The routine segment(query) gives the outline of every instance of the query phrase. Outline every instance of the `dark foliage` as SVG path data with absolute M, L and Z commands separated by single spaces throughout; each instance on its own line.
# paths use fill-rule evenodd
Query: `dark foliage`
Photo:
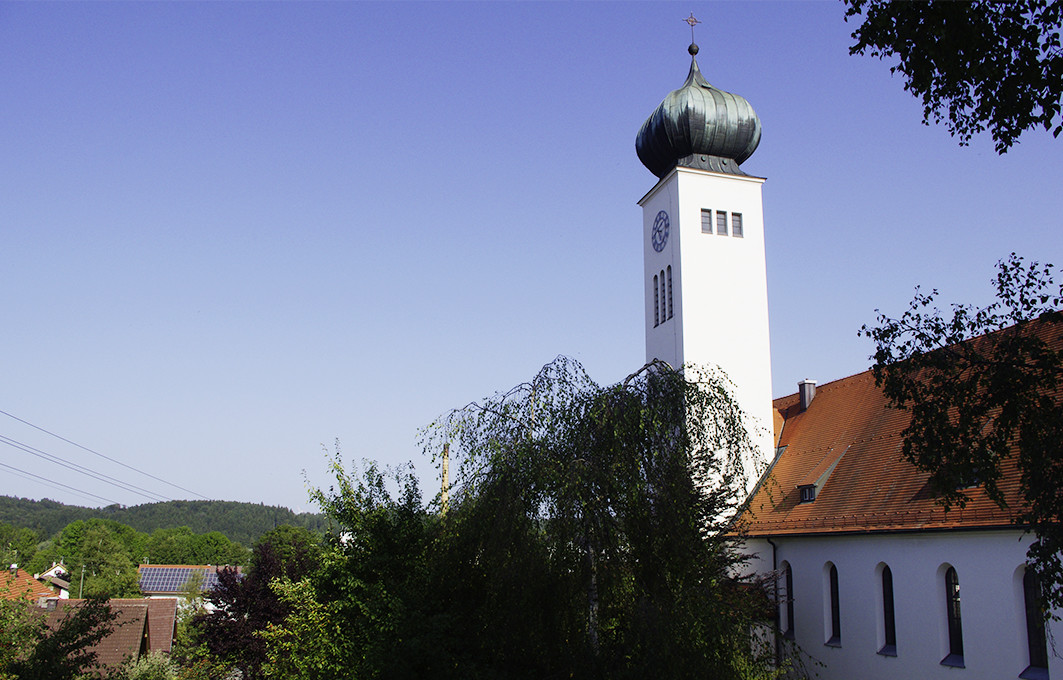
M 266 658 L 265 641 L 256 633 L 266 629 L 268 625 L 282 623 L 290 612 L 290 608 L 282 602 L 269 585 L 275 579 L 300 580 L 319 566 L 317 562 L 318 549 L 314 535 L 304 529 L 287 527 L 266 534 L 256 545 L 252 553 L 252 565 L 243 577 L 234 567 L 219 571 L 219 585 L 206 596 L 214 608 L 213 613 L 199 615 L 193 624 L 198 630 L 198 638 L 214 656 L 240 669 L 246 680 L 261 678 L 261 667 Z
M 84 674 L 93 677 L 98 674 L 94 667 L 97 657 L 92 648 L 112 631 L 117 613 L 111 610 L 105 598 L 89 598 L 78 606 L 70 608 L 68 613 L 54 629 L 48 630 L 27 658 L 14 662 L 9 669 L 18 680 L 71 680 Z
M 965 145 L 973 134 L 989 129 L 999 154 L 1007 151 L 1024 131 L 1040 127 L 1058 136 L 1063 129 L 1060 106 L 1063 101 L 1063 53 L 1060 34 L 1063 4 L 1055 0 L 998 0 L 899 2 L 884 0 L 846 0 L 846 20 L 859 17 L 864 21 L 851 35 L 856 41 L 849 52 L 900 60 L 890 71 L 904 74 L 905 88 L 923 101 L 925 123 L 945 121 L 948 130 Z
M 445 610 L 458 612 L 459 657 L 473 662 L 473 677 L 564 677 L 603 678 L 679 677 L 732 678 L 764 670 L 749 643 L 749 629 L 757 615 L 754 599 L 730 580 L 741 562 L 726 534 L 726 521 L 743 495 L 743 474 L 751 450 L 740 413 L 722 379 L 687 368 L 685 376 L 655 363 L 614 386 L 598 387 L 576 362 L 561 358 L 544 368 L 533 380 L 489 401 L 456 411 L 441 422 L 437 439 L 456 443 L 452 450 L 465 455 L 461 478 L 463 486 L 443 527 L 449 538 L 439 543 L 454 576 L 434 589 L 448 596 Z
M 620 384 L 603 388 L 592 382 L 577 363 L 560 357 L 525 385 L 451 413 L 426 431 L 425 446 L 437 451 L 446 443 L 460 463 L 459 485 L 445 514 L 424 508 L 416 479 L 406 467 L 386 474 L 369 462 L 355 478 L 334 458 L 335 486 L 313 494 L 333 526 L 320 571 L 301 581 L 274 581 L 274 587 L 293 608 L 283 624 L 267 630 L 267 672 L 271 678 L 452 678 L 461 680 L 575 678 L 770 678 L 770 653 L 751 642 L 750 627 L 764 621 L 764 593 L 755 584 L 735 580 L 742 559 L 733 551 L 737 540 L 726 520 L 744 493 L 743 474 L 751 449 L 740 413 L 723 380 L 689 369 L 684 377 L 664 365 L 649 365 Z
M 918 294 L 899 320 L 879 314 L 877 328 L 864 327 L 861 333 L 875 340 L 874 375 L 893 405 L 911 412 L 911 422 L 904 434 L 903 455 L 930 476 L 930 483 L 946 508 L 967 503 L 966 488 L 982 485 L 990 497 L 1003 506 L 1006 502 L 998 486 L 1006 461 L 1014 461 L 1021 476 L 1019 522 L 1033 530 L 1037 538 L 1027 555 L 1040 580 L 1049 606 L 1063 606 L 1063 498 L 1058 491 L 1063 487 L 1063 421 L 1060 417 L 1060 404 L 1063 399 L 1063 352 L 1044 338 L 1058 335 L 1063 316 L 1058 310 L 1063 303 L 1063 289 L 1052 282 L 1052 265 L 1027 264 L 1014 254 L 999 264 L 995 283 L 998 301 L 984 308 L 953 304 L 951 319 L 933 307 L 936 293 Z

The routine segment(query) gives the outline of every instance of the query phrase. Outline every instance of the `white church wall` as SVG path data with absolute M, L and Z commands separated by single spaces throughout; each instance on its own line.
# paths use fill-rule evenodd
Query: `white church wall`
M 779 572 L 788 564 L 792 570 L 794 638 L 804 654 L 824 667 L 808 666 L 823 679 L 955 678 L 958 672 L 972 678 L 1017 678 L 1029 664 L 1022 582 L 1026 550 L 1032 538 L 1012 529 L 987 531 L 955 531 L 775 538 L 775 564 Z M 944 573 L 950 565 L 959 578 L 963 649 L 963 670 L 941 664 L 949 652 Z M 884 565 L 892 572 L 896 629 L 896 656 L 880 654 L 884 643 L 883 603 L 881 572 Z M 837 647 L 826 643 L 832 634 L 828 571 L 830 563 L 837 567 L 841 635 Z M 772 570 L 772 546 L 763 539 L 748 540 L 744 549 L 755 556 L 750 566 L 765 574 Z M 1050 670 L 1061 657 L 1053 653 L 1050 641 L 1063 633 L 1060 623 L 1049 623 Z M 784 602 L 781 627 L 786 628 Z

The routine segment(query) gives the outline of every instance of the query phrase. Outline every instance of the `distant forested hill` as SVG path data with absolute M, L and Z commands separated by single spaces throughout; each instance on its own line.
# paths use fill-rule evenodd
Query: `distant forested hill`
M 96 518 L 112 519 L 148 534 L 156 530 L 186 526 L 198 534 L 217 531 L 248 548 L 264 533 L 282 524 L 305 527 L 315 531 L 323 531 L 326 526 L 325 517 L 314 513 L 295 513 L 285 507 L 229 501 L 171 501 L 124 507 L 113 505 L 98 509 L 67 505 L 46 499 L 40 501 L 0 496 L 0 522 L 32 529 L 42 538 L 52 536 L 72 521 Z

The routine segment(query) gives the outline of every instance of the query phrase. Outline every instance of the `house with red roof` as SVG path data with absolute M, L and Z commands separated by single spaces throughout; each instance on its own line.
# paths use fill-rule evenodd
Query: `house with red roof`
M 36 604 L 50 598 L 57 598 L 61 595 L 59 588 L 40 582 L 30 574 L 20 569 L 16 565 L 12 565 L 0 574 L 0 599 L 13 600 L 24 600 Z
M 149 652 L 170 653 L 176 629 L 177 599 L 117 598 L 108 601 L 108 606 L 117 613 L 110 633 L 90 649 L 97 654 L 95 669 L 109 675 L 126 663 L 135 662 Z M 46 603 L 45 609 L 46 623 L 53 630 L 85 601 L 76 599 L 52 600 Z

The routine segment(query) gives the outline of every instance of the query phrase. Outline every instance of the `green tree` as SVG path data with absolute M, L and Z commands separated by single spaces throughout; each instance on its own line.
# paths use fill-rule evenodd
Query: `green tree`
M 10 671 L 12 664 L 29 656 L 38 641 L 45 633 L 44 620 L 39 611 L 35 611 L 24 598 L 8 599 L 4 597 L 7 586 L 0 586 L 0 680 L 11 680 L 16 677 Z
M 57 537 L 52 547 L 40 551 L 34 562 L 35 567 L 50 559 L 57 561 L 62 560 L 70 572 L 72 596 L 88 595 L 111 597 L 136 597 L 140 595 L 139 578 L 134 555 L 143 551 L 147 538 L 129 527 L 110 520 L 91 519 L 87 521 L 76 520 L 65 527 Z M 82 588 L 82 574 L 84 574 L 84 587 Z
M 267 532 L 255 543 L 255 548 L 268 545 L 286 571 L 294 570 L 299 573 L 309 573 L 317 568 L 321 555 L 321 536 L 309 529 L 285 524 Z M 263 556 L 263 550 L 251 554 L 250 566 L 253 568 L 258 565 Z
M 83 566 L 85 571 L 84 595 L 89 596 L 116 597 L 139 597 L 141 593 L 139 586 L 139 576 L 136 565 L 129 555 L 122 542 L 111 533 L 106 526 L 90 524 L 85 530 L 81 537 L 75 564 L 71 566 L 72 571 L 71 578 L 78 578 L 77 565 Z
M 437 452 L 447 441 L 460 464 L 460 491 L 447 521 L 464 556 L 455 562 L 455 581 L 469 583 L 476 591 L 458 585 L 462 600 L 485 644 L 472 652 L 484 661 L 483 676 L 503 676 L 518 668 L 526 677 L 752 677 L 767 672 L 767 659 L 755 655 L 748 628 L 758 618 L 757 599 L 732 579 L 741 562 L 726 523 L 744 497 L 746 461 L 755 458 L 741 413 L 723 377 L 689 367 L 679 374 L 660 362 L 648 365 L 619 384 L 603 387 L 593 382 L 578 363 L 561 357 L 543 368 L 532 380 L 504 394 L 450 413 L 428 431 L 427 445 Z
M 5 567 L 13 563 L 17 564 L 25 570 L 35 555 L 39 539 L 38 535 L 33 530 L 26 528 L 20 528 L 0 521 L 0 565 Z
M 195 558 L 195 551 L 192 545 L 196 535 L 188 526 L 174 528 L 156 529 L 151 535 L 147 543 L 146 550 L 147 561 L 152 564 L 201 564 Z
M 998 263 L 995 284 L 998 300 L 984 308 L 955 304 L 947 315 L 935 307 L 937 292 L 917 293 L 904 315 L 895 319 L 879 313 L 877 327 L 864 326 L 860 332 L 875 341 L 874 376 L 893 406 L 910 411 L 911 421 L 904 433 L 903 456 L 929 475 L 929 482 L 945 508 L 965 506 L 969 487 L 979 484 L 997 504 L 1007 505 L 999 484 L 1006 466 L 1018 466 L 1022 504 L 1016 520 L 1037 535 L 1028 552 L 1029 562 L 1039 576 L 1048 606 L 1063 607 L 1063 495 L 1063 458 L 1060 454 L 1063 421 L 1060 417 L 1060 397 L 1063 386 L 1063 344 L 1059 339 L 1063 290 L 1052 282 L 1052 265 L 1027 262 L 1014 254 Z
M 320 553 L 318 570 L 305 580 L 281 579 L 272 585 L 291 609 L 287 618 L 264 633 L 270 662 L 266 669 L 268 677 L 317 678 L 418 677 L 405 671 L 429 655 L 446 656 L 443 644 L 423 603 L 427 578 L 426 550 L 432 520 L 424 507 L 416 478 L 408 468 L 383 472 L 372 462 L 367 463 L 358 478 L 345 471 L 337 454 L 330 464 L 338 483 L 327 491 L 315 490 L 311 495 L 328 517 L 333 529 L 330 543 Z M 431 643 L 421 633 L 428 628 Z M 389 486 L 398 491 L 393 497 Z
M 97 677 L 92 669 L 96 662 L 97 654 L 92 648 L 112 631 L 117 613 L 110 609 L 105 598 L 91 598 L 73 607 L 69 607 L 55 629 L 42 628 L 42 634 L 28 655 L 19 658 L 9 665 L 9 672 L 20 680 L 73 680 L 86 674 L 90 677 Z
M 151 564 L 188 564 L 239 565 L 245 564 L 250 557 L 250 551 L 239 544 L 230 540 L 222 533 L 214 531 L 203 534 L 196 534 L 187 526 L 158 530 L 153 532 L 146 545 L 146 556 Z
M 1061 107 L 1063 100 L 1063 54 L 1060 39 L 1063 4 L 1053 0 L 995 0 L 903 2 L 884 0 L 846 0 L 846 20 L 859 17 L 863 22 L 851 35 L 856 41 L 849 52 L 899 60 L 890 70 L 905 75 L 905 88 L 923 101 L 925 124 L 945 122 L 948 131 L 966 145 L 974 133 L 990 130 L 998 153 L 1006 152 L 1025 130 L 1041 127 L 1057 136 L 1062 132 Z
M 283 603 L 292 611 L 283 623 L 271 624 L 260 634 L 266 645 L 268 663 L 263 666 L 263 673 L 266 678 L 303 679 L 331 679 L 352 677 L 353 666 L 357 666 L 360 657 L 349 655 L 351 632 L 340 626 L 343 619 L 341 612 L 342 603 L 324 601 L 311 580 L 306 578 L 299 581 L 277 580 L 271 585 Z
M 425 432 L 425 447 L 437 451 L 446 443 L 460 462 L 459 486 L 445 515 L 426 509 L 411 468 L 383 471 L 370 461 L 358 475 L 346 472 L 337 454 L 331 463 L 337 484 L 311 493 L 333 526 L 319 571 L 302 580 L 278 579 L 272 585 L 290 609 L 286 618 L 258 635 L 267 641 L 265 676 L 295 678 L 632 678 L 655 677 L 753 678 L 771 675 L 769 661 L 751 642 L 749 626 L 760 618 L 762 601 L 733 579 L 741 561 L 727 522 L 742 496 L 744 463 L 752 452 L 742 419 L 723 380 L 688 369 L 685 378 L 664 365 L 646 367 L 617 386 L 599 387 L 573 362 L 559 357 L 532 380 L 507 393 L 447 414 Z
M 177 680 L 179 669 L 169 656 L 159 651 L 153 651 L 142 656 L 135 661 L 129 660 L 112 680 Z

